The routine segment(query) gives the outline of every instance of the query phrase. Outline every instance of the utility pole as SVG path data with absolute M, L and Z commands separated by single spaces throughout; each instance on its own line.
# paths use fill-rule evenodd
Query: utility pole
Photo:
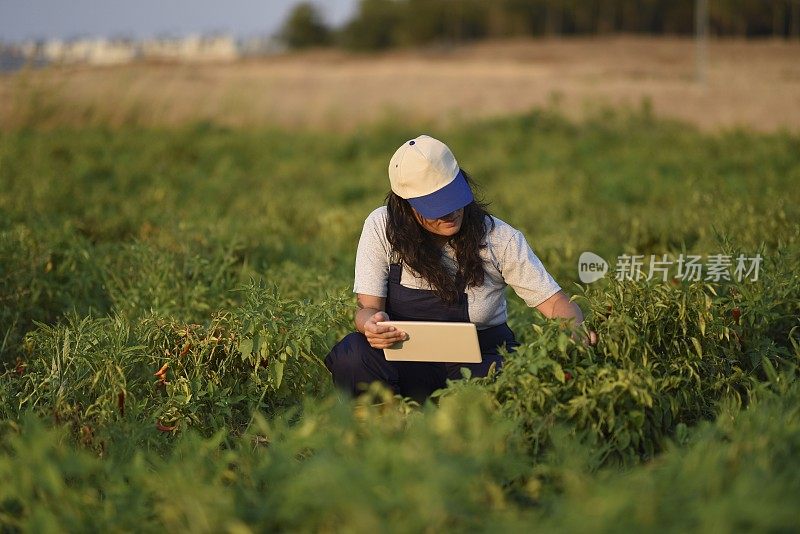
M 789 31 L 790 39 L 796 39 L 800 38 L 800 0 L 792 0 L 790 4 L 790 29 Z
M 705 88 L 707 81 L 708 55 L 708 41 L 709 23 L 708 0 L 695 0 L 695 31 L 696 37 L 695 41 L 696 64 L 695 79 L 699 83 Z

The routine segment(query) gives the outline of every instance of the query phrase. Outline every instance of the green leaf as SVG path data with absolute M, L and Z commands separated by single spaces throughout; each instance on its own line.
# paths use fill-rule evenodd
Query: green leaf
M 252 341 L 252 345 L 253 345 L 252 349 L 255 354 L 259 354 L 261 343 L 261 338 L 260 336 L 257 332 L 253 337 Z
M 269 368 L 270 377 L 273 383 L 276 390 L 280 388 L 282 381 L 284 373 L 285 363 L 277 359 L 273 359 Z
M 253 343 L 252 339 L 243 339 L 239 344 L 237 348 L 243 356 L 250 356 L 252 352 L 253 347 Z
M 678 443 L 685 446 L 688 442 L 688 428 L 686 424 L 681 422 L 676 425 L 675 432 L 675 436 Z
M 616 433 L 616 439 L 619 450 L 627 449 L 630 444 L 631 440 L 631 436 L 627 429 L 623 428 Z
M 771 361 L 766 357 L 762 357 L 762 366 L 769 381 L 773 384 L 779 384 L 779 377 L 777 372 Z
M 694 337 L 691 337 L 691 340 L 698 355 L 702 359 L 703 355 L 702 347 L 698 339 Z
M 566 380 L 564 372 L 561 366 L 561 365 L 558 364 L 554 362 L 552 366 L 554 376 L 560 383 L 564 384 Z
M 569 339 L 566 334 L 562 333 L 560 333 L 557 340 L 557 345 L 559 352 L 564 353 L 565 353 L 568 345 Z

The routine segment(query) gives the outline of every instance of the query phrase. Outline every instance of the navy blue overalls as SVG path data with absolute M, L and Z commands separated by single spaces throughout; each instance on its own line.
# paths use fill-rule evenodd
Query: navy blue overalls
M 364 390 L 366 385 L 375 381 L 383 382 L 395 392 L 420 402 L 424 401 L 433 391 L 446 387 L 446 379 L 461 379 L 461 367 L 469 368 L 473 376 L 486 376 L 493 362 L 499 371 L 503 359 L 498 353 L 498 347 L 505 345 L 508 350 L 513 350 L 519 345 L 507 323 L 477 331 L 482 358 L 482 363 L 470 364 L 423 362 L 390 362 L 385 359 L 384 351 L 370 346 L 365 335 L 359 332 L 350 333 L 335 345 L 325 359 L 325 365 L 332 372 L 334 384 L 355 396 Z M 386 312 L 391 320 L 415 321 L 469 322 L 467 295 L 462 290 L 457 303 L 450 305 L 430 290 L 413 289 L 400 285 L 402 266 L 397 263 L 391 263 L 389 271 L 386 305 Z

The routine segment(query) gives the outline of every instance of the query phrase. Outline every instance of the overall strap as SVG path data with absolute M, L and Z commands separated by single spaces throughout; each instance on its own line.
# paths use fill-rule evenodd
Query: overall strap
M 388 279 L 389 283 L 398 284 L 399 286 L 400 282 L 402 273 L 402 264 L 398 263 L 391 263 L 389 267 L 389 272 Z

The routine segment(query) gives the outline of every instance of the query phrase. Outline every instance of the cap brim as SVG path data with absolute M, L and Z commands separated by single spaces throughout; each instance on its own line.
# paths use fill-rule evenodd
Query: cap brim
M 474 200 L 473 194 L 460 169 L 455 178 L 446 186 L 428 195 L 407 199 L 412 207 L 424 217 L 428 219 L 435 219 L 446 215 L 466 206 Z

